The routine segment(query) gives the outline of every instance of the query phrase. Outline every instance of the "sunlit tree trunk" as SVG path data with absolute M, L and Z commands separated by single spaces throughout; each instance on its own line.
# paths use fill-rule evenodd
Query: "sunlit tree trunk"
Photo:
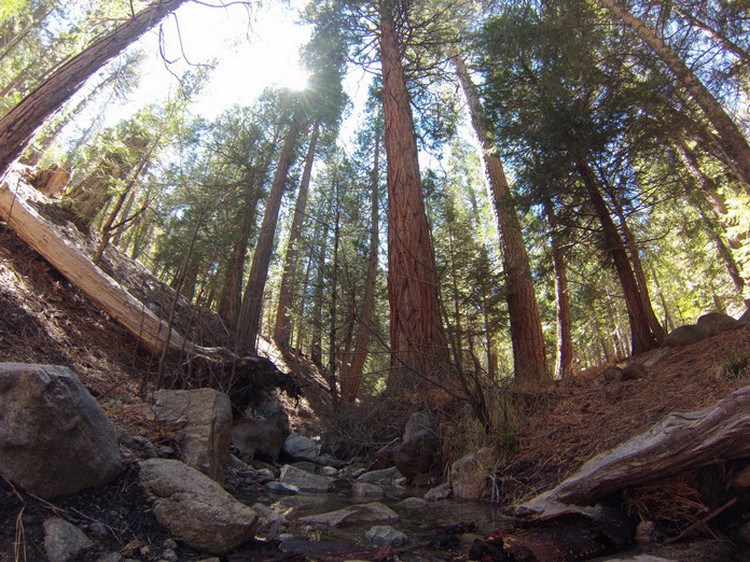
M 449 355 L 441 320 L 438 288 L 434 257 L 423 197 L 414 124 L 393 13 L 396 2 L 384 0 L 380 4 L 380 44 L 383 81 L 383 102 L 385 121 L 385 143 L 388 167 L 388 292 L 390 307 L 391 370 L 388 382 L 389 390 L 422 386 L 422 378 L 446 373 Z
M 602 196 L 598 181 L 585 158 L 581 157 L 577 162 L 577 167 L 603 230 L 608 249 L 613 259 L 625 300 L 631 332 L 631 345 L 633 354 L 641 353 L 657 346 L 658 340 L 651 330 L 647 314 L 643 306 L 642 297 L 625 248 L 619 233 Z
M 350 405 L 355 402 L 360 388 L 362 374 L 368 353 L 371 328 L 374 315 L 379 243 L 379 146 L 379 136 L 375 138 L 374 162 L 370 177 L 371 197 L 370 246 L 368 257 L 368 266 L 361 308 L 358 315 L 357 329 L 353 351 L 343 361 L 340 375 L 341 397 L 343 405 Z
M 709 122 L 716 130 L 721 147 L 731 161 L 733 169 L 744 185 L 745 190 L 750 194 L 750 146 L 738 127 L 717 100 L 679 56 L 649 27 L 615 0 L 599 0 L 602 4 L 636 33 L 642 41 L 651 48 L 676 77 L 679 84 L 688 91 L 693 100 L 700 106 Z
M 482 105 L 462 59 L 456 56 L 453 61 L 469 106 L 473 126 L 483 150 L 483 156 L 502 243 L 504 269 L 507 280 L 506 287 L 514 361 L 514 374 L 516 382 L 523 384 L 537 384 L 548 377 L 544 338 L 539 310 L 532 278 L 530 264 L 520 225 L 501 159 L 492 140 Z
M 278 163 L 258 237 L 258 242 L 254 253 L 251 267 L 242 302 L 236 333 L 235 350 L 240 354 L 256 351 L 263 306 L 263 296 L 273 249 L 273 246 L 284 187 L 293 160 L 296 145 L 303 128 L 303 113 L 298 109 L 293 115 L 279 158 Z
M 282 348 L 288 347 L 291 334 L 291 319 L 289 315 L 289 309 L 292 304 L 293 294 L 296 287 L 296 276 L 298 256 L 302 225 L 306 210 L 312 169 L 319 132 L 319 126 L 316 122 L 313 128 L 309 143 L 305 164 L 296 201 L 284 263 L 284 267 L 280 287 L 273 335 L 276 342 Z
M 122 51 L 145 32 L 157 24 L 160 20 L 183 4 L 187 0 L 157 0 L 103 37 L 93 43 L 54 72 L 0 120 L 0 177 L 4 174 L 13 160 L 18 157 L 28 144 L 36 130 L 66 101 L 77 91 L 82 84 L 108 61 Z

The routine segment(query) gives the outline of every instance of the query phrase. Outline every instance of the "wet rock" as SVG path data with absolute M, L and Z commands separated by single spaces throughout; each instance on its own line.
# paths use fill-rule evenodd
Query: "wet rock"
M 710 334 L 704 329 L 699 326 L 690 324 L 692 325 L 688 325 L 680 326 L 674 329 L 664 338 L 663 345 L 667 347 L 675 347 L 692 344 L 706 339 Z
M 277 535 L 280 528 L 288 523 L 284 516 L 273 509 L 259 503 L 254 504 L 251 508 L 255 511 L 259 518 L 258 527 L 258 533 L 268 539 L 273 539 Z
M 490 477 L 494 476 L 499 456 L 497 450 L 493 447 L 485 447 L 456 461 L 451 467 L 451 482 L 453 497 L 463 499 L 478 500 L 490 496 L 489 484 Z
M 378 526 L 373 526 L 366 532 L 365 537 L 370 544 L 377 545 L 399 546 L 407 543 L 409 539 L 404 533 L 388 525 L 380 525 Z
M 302 517 L 298 521 L 307 524 L 336 527 L 353 524 L 372 523 L 390 523 L 398 521 L 399 517 L 397 513 L 383 504 L 378 502 L 363 504 L 356 504 L 336 511 Z
M 292 432 L 286 439 L 283 444 L 282 449 L 283 453 L 294 461 L 308 461 L 315 462 L 319 456 L 319 446 L 314 440 L 296 433 Z
M 263 418 L 257 417 L 237 420 L 232 424 L 231 435 L 231 442 L 239 451 L 239 458 L 245 462 L 249 462 L 256 458 L 273 463 L 277 462 L 284 440 L 284 436 L 281 430 L 273 423 Z
M 450 498 L 452 494 L 451 485 L 444 483 L 427 491 L 424 496 L 424 500 L 429 501 L 442 501 Z
M 153 511 L 160 523 L 165 526 L 172 536 L 192 547 L 214 554 L 227 553 L 254 537 L 258 517 L 252 509 L 240 503 L 227 493 L 219 484 L 202 473 L 177 460 L 151 459 L 141 463 L 140 480 L 145 491 L 153 503 Z
M 324 493 L 329 491 L 331 487 L 332 478 L 308 472 L 292 465 L 286 465 L 282 467 L 279 479 L 282 483 L 295 486 L 301 490 L 307 492 Z
M 335 478 L 331 483 L 330 491 L 334 493 L 351 493 L 353 487 L 353 483 L 350 479 L 344 478 Z
M 351 493 L 353 498 L 357 500 L 374 499 L 379 499 L 383 497 L 384 493 L 383 489 L 379 486 L 365 482 L 354 482 Z
M 438 469 L 440 462 L 440 443 L 433 420 L 429 414 L 422 412 L 417 412 L 410 417 L 406 424 L 403 437 L 403 442 L 394 451 L 393 456 L 396 468 L 406 477 L 412 479 L 419 474 L 430 473 Z
M 180 448 L 182 459 L 186 464 L 199 470 L 221 484 L 225 482 L 226 470 L 229 458 L 229 448 L 232 418 L 230 398 L 225 394 L 208 388 L 189 390 L 161 390 L 154 393 L 154 410 L 158 420 L 163 423 L 168 423 L 180 428 L 181 437 Z
M 46 499 L 72 494 L 84 489 L 106 484 L 119 474 L 123 466 L 113 426 L 96 401 L 83 386 L 77 376 L 68 367 L 14 363 L 1 363 L 0 368 L 0 472 L 32 493 Z
M 92 542 L 79 528 L 65 520 L 60 518 L 52 518 L 44 521 L 43 525 L 44 529 L 44 546 L 49 562 L 65 562 L 78 559 L 80 554 L 86 549 L 92 546 Z
M 282 482 L 276 481 L 270 481 L 265 484 L 265 488 L 270 492 L 274 493 L 281 494 L 295 495 L 301 492 L 300 488 L 294 485 Z
M 332 477 L 334 478 L 338 476 L 339 472 L 339 470 L 333 467 L 329 466 L 325 466 L 320 469 L 320 474 L 324 476 Z
M 384 469 L 366 472 L 363 473 L 357 477 L 357 481 L 360 482 L 369 483 L 384 486 L 392 485 L 396 479 L 402 477 L 402 475 L 395 466 Z
M 397 506 L 403 509 L 411 510 L 415 511 L 425 509 L 429 507 L 429 503 L 421 498 L 413 497 L 409 497 L 398 503 Z
M 722 313 L 713 312 L 702 315 L 697 322 L 697 326 L 703 329 L 711 336 L 727 331 L 734 330 L 742 325 L 741 321 Z

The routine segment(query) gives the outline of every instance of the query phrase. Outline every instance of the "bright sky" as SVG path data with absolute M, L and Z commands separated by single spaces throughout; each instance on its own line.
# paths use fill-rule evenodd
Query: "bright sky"
M 266 86 L 273 84 L 294 89 L 304 89 L 308 76 L 299 63 L 299 49 L 309 40 L 311 29 L 296 22 L 296 9 L 303 4 L 304 0 L 292 0 L 289 6 L 283 6 L 281 2 L 269 3 L 249 14 L 244 7 L 236 5 L 225 8 L 211 8 L 189 2 L 163 22 L 165 53 L 167 59 L 174 62 L 171 66 L 173 72 L 179 75 L 188 67 L 186 61 L 194 65 L 217 59 L 218 64 L 195 104 L 193 111 L 212 119 L 233 103 L 250 105 Z M 127 114 L 134 108 L 151 102 L 164 100 L 177 83 L 159 54 L 158 30 L 152 30 L 138 42 L 149 56 L 141 68 L 141 85 L 132 96 L 133 100 L 123 112 Z

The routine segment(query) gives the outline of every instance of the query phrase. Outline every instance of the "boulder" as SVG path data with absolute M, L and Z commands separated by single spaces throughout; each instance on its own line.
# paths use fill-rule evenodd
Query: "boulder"
M 282 450 L 285 455 L 294 461 L 306 461 L 315 462 L 319 457 L 320 452 L 318 444 L 314 440 L 296 433 L 292 432 L 283 443 Z
M 422 498 L 412 497 L 408 497 L 397 504 L 397 506 L 403 509 L 414 511 L 421 510 L 425 509 L 429 507 L 429 503 Z
M 726 314 L 713 312 L 702 315 L 697 322 L 697 326 L 703 329 L 712 336 L 726 331 L 733 330 L 741 326 L 742 322 Z
M 344 525 L 367 523 L 389 523 L 398 521 L 399 517 L 397 513 L 383 504 L 378 502 L 360 504 L 352 505 L 336 511 L 302 517 L 298 521 L 302 523 L 325 526 L 338 527 Z
M 396 468 L 407 478 L 412 479 L 419 474 L 430 473 L 440 467 L 440 442 L 431 416 L 427 413 L 417 412 L 410 417 L 405 427 L 402 444 L 395 449 L 393 456 Z
M 298 486 L 282 482 L 276 481 L 270 481 L 265 484 L 265 489 L 272 493 L 295 495 L 300 493 L 301 491 Z
M 292 465 L 284 465 L 281 470 L 279 479 L 281 483 L 297 487 L 300 491 L 319 493 L 324 493 L 330 490 L 333 479 L 329 477 L 311 473 Z
M 104 485 L 116 477 L 123 467 L 113 426 L 96 401 L 83 386 L 77 376 L 65 366 L 2 363 L 0 367 L 0 472 L 28 491 L 45 499 L 72 494 L 86 488 Z
M 453 497 L 461 499 L 476 500 L 487 498 L 490 494 L 489 483 L 496 470 L 498 459 L 498 451 L 493 447 L 485 447 L 454 462 L 451 467 L 451 478 Z
M 364 482 L 355 482 L 352 487 L 351 494 L 354 499 L 358 500 L 381 499 L 384 495 L 384 491 L 380 486 Z
M 749 323 L 750 323 L 750 307 L 743 312 L 743 314 L 738 318 L 738 322 L 742 325 Z
M 273 463 L 277 462 L 284 440 L 283 432 L 273 423 L 263 418 L 257 417 L 237 420 L 233 423 L 231 431 L 231 442 L 238 450 L 240 459 L 247 463 L 256 458 Z
M 404 533 L 388 525 L 379 525 L 371 527 L 366 533 L 365 537 L 367 541 L 374 545 L 395 546 L 399 546 L 407 543 L 409 539 Z
M 703 340 L 709 337 L 711 335 L 704 329 L 698 325 L 690 324 L 686 325 L 680 326 L 670 331 L 664 339 L 663 345 L 669 347 L 676 347 L 695 343 Z
M 365 472 L 357 477 L 357 481 L 366 483 L 389 486 L 394 484 L 395 480 L 402 477 L 402 475 L 394 465 L 393 467 Z
M 43 525 L 44 529 L 44 548 L 49 562 L 67 562 L 71 560 L 80 560 L 79 554 L 86 549 L 92 546 L 92 542 L 79 528 L 65 520 L 60 518 L 52 518 L 44 521 Z
M 140 463 L 140 481 L 149 499 L 153 501 L 153 512 L 158 520 L 174 538 L 194 548 L 214 554 L 223 554 L 233 550 L 254 537 L 258 518 L 253 510 L 234 499 L 218 483 L 202 473 L 179 461 L 166 459 L 150 459 Z
M 424 496 L 424 500 L 429 501 L 442 501 L 450 498 L 452 494 L 452 490 L 449 484 L 444 483 L 433 488 L 427 491 Z
M 161 390 L 154 393 L 154 409 L 157 419 L 163 423 L 173 424 L 180 427 L 181 437 L 180 447 L 182 459 L 186 464 L 199 470 L 221 484 L 225 481 L 226 469 L 229 458 L 229 450 L 232 416 L 230 399 L 226 394 L 209 388 L 189 390 Z

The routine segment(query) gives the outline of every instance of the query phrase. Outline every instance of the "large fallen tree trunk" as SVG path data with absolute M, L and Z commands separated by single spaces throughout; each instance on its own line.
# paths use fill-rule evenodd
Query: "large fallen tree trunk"
M 12 192 L 7 183 L 0 187 L 0 218 L 6 222 L 20 238 L 41 255 L 71 283 L 135 337 L 147 351 L 157 356 L 163 353 L 165 346 L 170 350 L 218 362 L 238 361 L 238 357 L 225 348 L 209 348 L 198 345 L 188 340 L 177 331 L 170 327 L 116 281 L 97 266 L 81 251 L 63 237 L 58 229 L 26 202 L 24 195 L 26 189 L 21 182 Z
M 648 431 L 633 438 L 611 451 L 597 456 L 586 462 L 579 470 L 556 487 L 519 506 L 516 513 L 542 519 L 554 517 L 565 513 L 586 511 L 576 506 L 589 505 L 615 491 L 649 482 L 720 461 L 750 457 L 750 385 L 736 391 L 713 406 L 701 411 L 671 414 Z

